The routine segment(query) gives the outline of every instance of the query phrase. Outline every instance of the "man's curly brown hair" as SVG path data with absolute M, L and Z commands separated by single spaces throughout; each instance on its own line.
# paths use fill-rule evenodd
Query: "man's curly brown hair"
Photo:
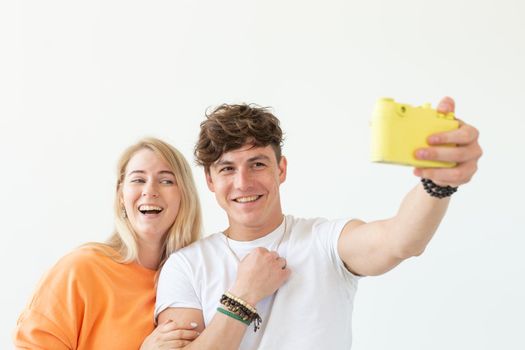
M 274 151 L 278 162 L 280 161 L 283 138 L 283 134 L 279 124 L 279 120 L 270 112 L 269 108 L 259 106 L 252 104 L 222 104 L 210 113 L 206 113 L 206 119 L 200 125 L 201 128 L 198 141 L 195 147 L 194 153 L 197 163 L 203 166 L 208 172 L 211 165 L 221 157 L 224 153 L 240 148 L 246 144 L 250 144 L 254 147 L 264 147 L 270 145 Z

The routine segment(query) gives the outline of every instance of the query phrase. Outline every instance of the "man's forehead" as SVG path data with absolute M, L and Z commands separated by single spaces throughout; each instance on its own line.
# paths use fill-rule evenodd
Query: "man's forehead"
M 271 146 L 255 146 L 252 144 L 247 144 L 240 148 L 223 153 L 219 159 L 213 163 L 216 164 L 220 164 L 238 162 L 242 162 L 251 161 L 259 159 L 266 159 L 270 160 L 275 159 L 275 155 Z

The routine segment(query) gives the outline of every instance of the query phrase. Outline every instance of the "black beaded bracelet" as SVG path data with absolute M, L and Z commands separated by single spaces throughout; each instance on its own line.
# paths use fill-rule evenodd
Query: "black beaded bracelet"
M 424 178 L 422 178 L 421 181 L 425 190 L 430 196 L 438 198 L 443 198 L 448 197 L 455 193 L 457 191 L 458 187 L 446 186 L 440 186 L 435 184 L 432 180 Z
M 248 325 L 254 322 L 254 332 L 261 328 L 260 327 L 262 320 L 255 308 L 239 298 L 234 296 L 229 293 L 226 293 L 221 296 L 220 302 L 225 308 L 227 312 L 222 312 L 229 316 L 235 318 Z M 232 316 L 229 313 L 236 315 L 237 317 Z M 223 311 L 217 310 L 221 312 Z

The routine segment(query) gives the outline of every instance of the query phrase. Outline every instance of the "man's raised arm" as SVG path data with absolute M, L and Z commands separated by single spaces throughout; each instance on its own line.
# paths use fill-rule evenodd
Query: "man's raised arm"
M 338 251 L 347 268 L 352 272 L 359 275 L 377 275 L 387 272 L 409 257 L 420 255 L 425 249 L 444 216 L 450 201 L 450 197 L 440 199 L 429 195 L 421 184 L 417 184 L 404 198 L 396 215 L 393 218 L 365 223 L 358 220 L 353 220 L 347 223 L 343 229 L 338 242 Z M 430 180 L 438 186 L 448 186 L 455 187 L 467 183 L 477 171 L 477 163 L 482 154 L 478 141 L 478 133 L 477 129 L 460 121 L 460 126 L 457 130 L 432 135 L 428 138 L 428 142 L 432 147 L 416 150 L 416 157 L 420 159 L 453 162 L 458 164 L 452 168 L 417 168 L 413 171 L 415 175 Z M 438 111 L 442 113 L 454 112 L 455 107 L 454 100 L 449 97 L 445 97 L 439 102 Z M 446 144 L 456 144 L 456 147 L 447 147 Z

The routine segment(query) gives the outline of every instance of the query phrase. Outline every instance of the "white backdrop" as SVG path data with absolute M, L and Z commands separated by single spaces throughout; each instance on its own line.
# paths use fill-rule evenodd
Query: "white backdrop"
M 384 276 L 362 279 L 356 301 L 353 349 L 525 349 L 523 330 L 525 310 L 525 271 L 523 214 L 525 61 L 525 3 L 518 0 L 364 1 L 329 0 L 325 1 L 175 1 L 53 1 L 5 1 L 0 6 L 0 146 L 2 197 L 0 204 L 1 228 L 0 263 L 3 281 L 1 289 L 0 349 L 11 348 L 11 335 L 17 317 L 43 273 L 63 255 L 83 242 L 106 239 L 112 228 L 112 206 L 116 161 L 123 148 L 145 135 L 161 137 L 179 148 L 190 159 L 205 108 L 225 102 L 253 102 L 274 108 L 286 133 L 285 152 L 289 162 L 289 180 L 281 187 L 285 212 L 301 216 L 354 217 L 370 220 L 393 216 L 403 195 L 418 182 L 409 168 L 372 164 L 368 160 L 368 125 L 375 100 L 385 95 L 410 104 L 435 103 L 446 94 L 457 99 L 457 116 L 479 128 L 485 153 L 474 181 L 458 191 L 436 236 L 422 256 L 408 261 Z M 193 168 L 202 200 L 207 233 L 225 228 L 226 218 L 205 186 L 201 168 Z M 319 320 L 322 327 L 331 320 Z

